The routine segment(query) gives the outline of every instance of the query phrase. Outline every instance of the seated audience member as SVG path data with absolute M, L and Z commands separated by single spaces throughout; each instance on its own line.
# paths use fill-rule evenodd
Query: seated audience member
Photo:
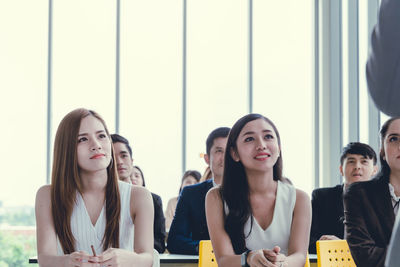
M 111 136 L 116 156 L 117 164 L 117 169 L 119 176 L 120 180 L 136 185 L 145 187 L 144 179 L 143 175 L 141 171 L 138 166 L 133 166 L 132 150 L 127 139 L 117 134 L 112 134 Z M 165 219 L 163 214 L 162 201 L 159 195 L 152 193 L 151 194 L 153 200 L 154 212 L 154 223 L 153 227 L 154 235 L 154 247 L 159 253 L 163 253 L 165 250 L 165 239 L 166 235 L 165 230 Z
M 384 266 L 385 258 L 395 219 L 395 216 L 398 212 L 399 207 L 400 187 L 400 117 L 392 118 L 385 122 L 380 131 L 381 142 L 380 157 L 381 168 L 376 177 L 372 180 L 360 183 L 353 183 L 344 193 L 345 237 L 347 240 L 353 257 L 357 266 L 368 267 L 379 267 Z
M 167 246 L 170 253 L 181 254 L 198 255 L 199 240 L 206 240 L 210 239 L 208 231 L 205 213 L 205 197 L 209 189 L 221 183 L 223 171 L 223 160 L 225 152 L 225 148 L 228 134 L 230 129 L 226 127 L 222 127 L 216 129 L 210 133 L 206 141 L 206 154 L 204 158 L 206 162 L 210 167 L 214 179 L 207 180 L 198 184 L 185 187 L 182 191 L 177 204 L 175 215 L 170 228 L 168 236 Z
M 312 223 L 310 236 L 309 253 L 316 254 L 316 240 L 332 240 L 344 238 L 344 227 L 343 192 L 348 186 L 354 182 L 368 181 L 372 176 L 376 174 L 377 168 L 376 164 L 377 162 L 376 153 L 369 145 L 357 142 L 351 142 L 343 150 L 340 159 L 340 165 L 339 170 L 344 179 L 344 184 L 337 185 L 334 187 L 315 189 L 312 193 Z
M 279 266 L 304 267 L 306 259 L 311 221 L 311 207 L 309 198 L 306 193 L 295 188 L 290 184 L 282 182 L 282 154 L 280 136 L 275 126 L 270 120 L 259 114 L 249 114 L 238 120 L 232 128 L 227 141 L 223 175 L 222 186 L 211 189 L 208 193 L 206 199 L 206 208 L 207 222 L 214 251 L 219 267 L 260 266 Z
M 183 175 L 180 186 L 179 193 L 180 194 L 183 188 L 189 185 L 197 184 L 201 178 L 201 174 L 197 171 L 193 170 L 187 170 Z M 168 202 L 167 207 L 165 213 L 166 225 L 166 229 L 169 229 L 173 219 L 178 199 L 178 197 L 172 197 Z
M 37 232 L 37 245 L 38 261 L 40 266 L 116 266 L 116 262 L 121 266 L 152 266 L 153 249 L 152 244 L 153 234 L 152 230 L 153 216 L 152 206 L 150 193 L 145 188 L 133 187 L 118 180 L 115 157 L 113 150 L 110 136 L 104 121 L 96 112 L 85 109 L 76 109 L 65 116 L 58 127 L 55 139 L 51 185 L 45 185 L 38 190 L 35 207 Z

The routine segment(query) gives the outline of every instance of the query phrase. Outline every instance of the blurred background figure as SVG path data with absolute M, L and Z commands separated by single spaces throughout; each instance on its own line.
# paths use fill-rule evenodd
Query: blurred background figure
M 181 184 L 179 190 L 179 194 L 181 193 L 182 189 L 186 186 L 195 184 L 199 183 L 200 179 L 202 178 L 200 172 L 199 172 L 195 170 L 189 170 L 184 173 L 182 178 L 181 180 Z M 178 200 L 178 196 L 171 198 L 168 202 L 167 207 L 165 213 L 165 221 L 166 229 L 169 229 L 175 214 L 175 211 Z M 211 172 L 208 166 L 209 173 L 208 177 L 209 175 L 211 178 Z M 205 174 L 207 172 L 207 168 L 206 170 Z
M 160 253 L 164 253 L 165 249 L 165 239 L 166 235 L 165 228 L 165 218 L 163 212 L 162 201 L 160 196 L 156 194 L 151 192 L 154 208 L 154 248 Z M 141 169 L 137 166 L 133 166 L 132 173 L 130 177 L 130 182 L 134 185 L 141 186 L 145 187 L 145 181 L 143 173 Z

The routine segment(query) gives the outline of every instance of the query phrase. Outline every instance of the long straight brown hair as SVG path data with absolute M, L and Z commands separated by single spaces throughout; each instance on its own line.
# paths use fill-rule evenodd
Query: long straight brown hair
M 108 137 L 110 138 L 108 130 L 104 121 L 98 113 L 89 110 L 81 108 L 72 111 L 65 116 L 58 127 L 55 139 L 53 161 L 51 187 L 51 203 L 52 213 L 55 230 L 63 250 L 65 254 L 69 254 L 75 251 L 75 239 L 71 230 L 70 220 L 75 202 L 77 192 L 82 193 L 83 188 L 78 166 L 77 155 L 77 151 L 78 137 L 81 120 L 88 116 L 93 116 L 99 120 L 103 125 Z M 107 181 L 105 193 L 106 205 L 106 224 L 105 233 L 102 241 L 104 250 L 110 247 L 119 248 L 119 230 L 120 212 L 121 206 L 118 185 L 118 178 L 116 170 L 116 162 L 112 145 L 111 144 L 112 153 L 111 161 L 107 169 Z

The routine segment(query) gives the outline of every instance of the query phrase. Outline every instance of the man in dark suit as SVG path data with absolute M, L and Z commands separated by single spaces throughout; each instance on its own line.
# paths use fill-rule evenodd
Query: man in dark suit
M 133 166 L 132 150 L 127 139 L 117 134 L 112 134 L 111 137 L 113 144 L 117 166 L 117 170 L 119 178 L 122 181 L 141 186 L 145 186 L 144 176 L 141 170 L 137 166 Z M 160 253 L 164 253 L 165 249 L 165 239 L 166 235 L 165 228 L 165 219 L 162 206 L 162 202 L 161 198 L 157 194 L 151 193 L 153 201 L 154 211 L 154 222 L 153 226 L 154 238 L 154 248 Z M 134 182 L 138 180 L 135 176 L 139 171 L 141 176 L 139 183 Z
M 340 165 L 339 169 L 341 174 L 344 178 L 344 184 L 333 187 L 315 189 L 312 194 L 312 223 L 310 235 L 309 253 L 316 254 L 316 241 L 321 240 L 344 239 L 344 226 L 343 221 L 344 217 L 343 198 L 343 192 L 346 187 L 354 182 L 369 180 L 377 172 L 377 161 L 376 154 L 370 146 L 359 142 L 350 143 L 343 149 L 340 161 Z
M 205 181 L 199 184 L 188 186 L 183 189 L 179 198 L 176 209 L 174 218 L 171 225 L 168 236 L 167 247 L 170 253 L 196 255 L 198 254 L 198 247 L 200 240 L 210 240 L 207 225 L 205 211 L 205 198 L 207 193 L 213 186 L 221 184 L 222 180 L 225 149 L 228 136 L 230 129 L 226 127 L 222 127 L 216 129 L 209 134 L 206 143 L 206 150 L 205 161 L 210 167 L 213 178 Z

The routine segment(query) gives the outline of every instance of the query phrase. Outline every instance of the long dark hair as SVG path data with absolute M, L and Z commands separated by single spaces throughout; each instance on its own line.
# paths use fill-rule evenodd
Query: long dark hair
M 244 126 L 249 122 L 259 119 L 262 119 L 271 125 L 276 134 L 279 147 L 281 148 L 280 135 L 272 121 L 265 117 L 259 114 L 248 114 L 237 121 L 232 128 L 229 134 L 225 151 L 223 179 L 220 193 L 222 198 L 228 206 L 229 213 L 225 218 L 224 227 L 230 238 L 234 250 L 237 255 L 246 251 L 244 226 L 251 214 L 251 209 L 249 197 L 249 187 L 244 167 L 240 161 L 238 162 L 234 161 L 231 155 L 231 151 L 237 151 L 236 143 L 239 135 Z M 282 151 L 273 167 L 273 180 L 282 180 Z M 254 221 L 251 218 L 251 227 Z
M 82 193 L 83 186 L 79 171 L 77 159 L 77 147 L 78 137 L 81 120 L 88 116 L 92 116 L 98 119 L 102 123 L 109 138 L 110 136 L 105 123 L 98 113 L 93 111 L 81 108 L 72 111 L 64 117 L 59 126 L 55 137 L 51 187 L 51 204 L 53 220 L 56 233 L 58 237 L 64 253 L 69 254 L 76 251 L 75 242 L 76 241 L 72 233 L 70 221 L 77 192 Z M 118 185 L 118 179 L 115 162 L 116 163 L 113 147 L 111 145 L 112 153 L 112 159 L 107 169 L 107 180 L 105 196 L 106 200 L 106 226 L 104 236 L 102 241 L 104 250 L 110 247 L 119 248 L 119 230 L 120 210 L 121 206 Z
M 392 122 L 398 119 L 400 119 L 400 117 L 394 117 L 389 119 L 383 124 L 383 125 L 380 131 L 381 145 L 379 156 L 379 158 L 381 166 L 379 171 L 376 177 L 383 177 L 388 180 L 389 180 L 390 175 L 391 171 L 390 167 L 385 159 L 384 160 L 385 155 L 384 146 L 385 138 L 387 134 L 387 132 Z
M 143 172 L 139 166 L 135 165 L 135 166 L 132 167 L 135 168 L 139 171 L 140 175 L 141 173 L 142 181 L 142 186 L 145 187 L 145 179 L 143 173 Z

